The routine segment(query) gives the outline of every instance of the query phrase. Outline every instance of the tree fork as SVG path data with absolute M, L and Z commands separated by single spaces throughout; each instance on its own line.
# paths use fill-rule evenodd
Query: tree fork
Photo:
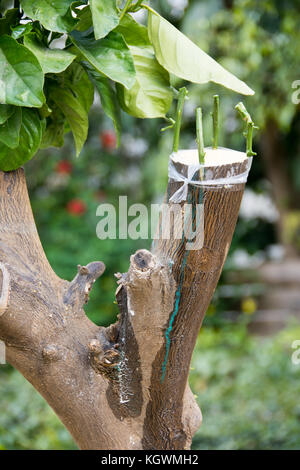
M 174 239 L 155 241 L 152 252 L 141 250 L 131 256 L 129 272 L 118 275 L 118 286 L 116 295 L 120 310 L 119 320 L 108 328 L 98 327 L 87 318 L 83 309 L 93 283 L 104 271 L 104 264 L 98 261 L 79 268 L 73 282 L 60 279 L 49 265 L 39 239 L 31 209 L 23 169 L 11 172 L 0 172 L 0 339 L 5 342 L 7 360 L 24 375 L 47 401 L 70 432 L 81 449 L 187 449 L 201 421 L 201 413 L 188 386 L 188 377 L 191 357 L 199 329 L 217 283 L 228 251 L 236 222 L 244 186 L 240 184 L 226 187 L 212 187 L 201 189 L 190 186 L 187 192 L 193 206 L 201 200 L 204 204 L 204 239 L 202 250 L 186 250 L 186 241 Z M 216 178 L 228 174 L 228 164 L 210 169 Z M 177 190 L 180 184 L 169 182 L 167 199 Z

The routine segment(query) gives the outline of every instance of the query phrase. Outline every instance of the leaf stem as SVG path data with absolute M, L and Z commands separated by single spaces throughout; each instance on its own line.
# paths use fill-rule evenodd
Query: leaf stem
M 130 7 L 129 11 L 131 12 L 135 12 L 139 11 L 142 7 L 141 4 L 143 0 L 137 0 L 136 3 L 135 3 Z
M 246 138 L 246 153 L 248 157 L 250 157 L 256 155 L 252 148 L 253 130 L 254 129 L 258 129 L 258 127 L 254 125 L 254 123 L 249 113 L 242 102 L 240 102 L 234 107 L 238 111 L 242 118 L 246 123 L 246 130 L 244 134 Z
M 199 161 L 202 165 L 203 164 L 205 163 L 205 159 L 204 142 L 203 135 L 202 114 L 202 110 L 199 106 L 196 110 L 196 131 L 197 137 L 196 142 L 197 140 L 198 148 Z
M 147 5 L 143 3 L 140 4 L 141 8 L 145 8 L 146 9 L 150 12 L 156 15 L 157 16 L 159 16 L 159 14 L 153 9 L 148 5 Z
M 170 123 L 166 126 L 162 128 L 161 127 L 161 132 L 163 132 L 169 129 L 172 129 L 175 125 L 175 120 L 172 118 L 168 116 L 165 117 L 166 122 Z
M 219 95 L 214 95 L 214 103 L 212 116 L 213 122 L 213 149 L 217 149 L 218 147 L 219 126 Z
M 180 133 L 181 121 L 184 103 L 187 93 L 188 93 L 186 88 L 184 87 L 183 87 L 179 89 L 178 103 L 177 106 L 175 122 L 174 136 L 173 143 L 173 152 L 178 152 Z
M 121 13 L 119 20 L 120 21 L 122 20 L 129 8 L 130 7 L 133 0 L 127 0 L 125 5 Z

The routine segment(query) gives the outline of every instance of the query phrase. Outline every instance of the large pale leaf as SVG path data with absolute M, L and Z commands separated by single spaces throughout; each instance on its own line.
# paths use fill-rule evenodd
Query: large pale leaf
M 116 0 L 90 0 L 90 3 L 93 21 L 95 38 L 100 39 L 105 36 L 118 25 L 119 21 L 119 17 L 118 12 L 116 6 Z
M 197 83 L 205 83 L 211 81 L 220 84 L 241 94 L 250 95 L 254 94 L 253 90 L 235 76 L 229 72 L 220 65 L 171 24 L 155 12 L 148 11 L 148 27 L 149 37 L 153 45 L 156 57 L 160 64 L 171 73 L 183 79 Z
M 5 104 L 11 104 L 19 106 L 36 107 L 41 107 L 44 102 L 43 87 L 44 79 L 44 75 L 40 65 L 37 59 L 32 52 L 12 38 L 6 35 L 0 37 L 0 103 Z
M 129 15 L 125 15 L 116 30 L 122 34 L 131 51 L 133 58 L 136 71 L 136 79 L 134 85 L 128 90 L 121 86 L 117 86 L 118 93 L 118 97 L 122 107 L 127 113 L 140 118 L 152 118 L 165 116 L 172 102 L 173 94 L 170 88 L 169 79 L 169 75 L 163 67 L 159 64 L 155 58 L 154 51 L 148 36 L 148 32 L 146 27 L 138 23 Z
M 31 34 L 27 34 L 24 38 L 24 45 L 35 55 L 39 62 L 41 66 L 44 73 L 60 73 L 66 69 L 72 62 L 77 56 L 65 50 L 59 49 L 50 49 L 39 43 L 35 36 L 32 32 Z
M 71 37 L 74 44 L 78 49 L 84 58 L 99 72 L 111 79 L 119 83 L 123 84 L 126 88 L 130 88 L 133 84 L 135 80 L 135 70 L 133 60 L 130 51 L 121 34 L 113 31 L 108 34 L 104 39 L 96 40 L 91 36 L 86 36 L 82 33 L 78 31 L 73 31 Z
M 120 109 L 115 90 L 109 79 L 101 75 L 94 69 L 88 64 L 88 73 L 95 86 L 99 93 L 103 110 L 112 120 L 115 128 L 117 139 L 117 147 L 120 143 L 121 127 L 121 122 Z
M 134 60 L 136 72 L 136 80 L 133 86 L 128 90 L 119 85 L 117 87 L 119 100 L 122 107 L 128 114 L 141 118 L 149 118 L 164 117 L 172 104 L 173 94 L 169 84 L 169 74 L 156 60 L 151 46 L 147 47 L 143 47 L 129 46 Z
M 72 0 L 21 0 L 21 5 L 25 13 L 29 18 L 40 21 L 43 26 L 50 31 L 65 33 L 70 31 L 76 26 L 76 20 L 72 17 L 70 7 Z
M 50 98 L 60 110 L 65 117 L 74 137 L 76 152 L 78 156 L 87 137 L 88 129 L 88 113 L 93 101 L 94 89 L 87 74 L 79 64 L 73 63 L 66 72 L 62 75 L 61 80 L 57 85 L 51 85 L 49 94 Z
M 21 123 L 22 121 L 22 108 L 18 107 L 14 107 L 12 115 L 8 118 L 4 124 L 0 125 L 0 141 L 10 148 L 13 149 L 17 147 L 19 143 Z
M 44 120 L 41 120 L 38 111 L 33 109 L 22 108 L 22 122 L 20 130 L 20 135 L 19 144 L 15 149 L 11 149 L 5 144 L 0 145 L 0 170 L 5 171 L 10 171 L 18 168 L 35 155 L 40 145 L 44 128 Z

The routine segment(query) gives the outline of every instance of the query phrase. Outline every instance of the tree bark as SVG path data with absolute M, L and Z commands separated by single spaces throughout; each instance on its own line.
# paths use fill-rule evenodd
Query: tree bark
M 189 186 L 188 197 L 194 208 L 197 203 L 204 203 L 204 236 L 202 249 L 188 251 L 185 239 L 156 240 L 152 252 L 141 250 L 131 256 L 129 272 L 117 275 L 118 285 L 116 296 L 120 310 L 119 320 L 108 328 L 98 327 L 87 318 L 83 309 L 93 284 L 106 268 L 101 262 L 90 263 L 86 266 L 78 266 L 78 272 L 72 282 L 60 279 L 49 265 L 39 239 L 29 201 L 24 173 L 21 169 L 10 173 L 0 172 L 0 339 L 5 342 L 7 360 L 24 375 L 47 401 L 70 432 L 81 449 L 188 449 L 201 421 L 201 414 L 188 384 L 190 361 L 199 329 L 219 278 L 232 239 L 244 187 L 243 183 L 224 187 L 214 186 L 201 189 Z M 166 201 L 178 188 L 178 183 L 169 182 Z M 212 169 L 216 177 L 227 175 L 227 166 Z

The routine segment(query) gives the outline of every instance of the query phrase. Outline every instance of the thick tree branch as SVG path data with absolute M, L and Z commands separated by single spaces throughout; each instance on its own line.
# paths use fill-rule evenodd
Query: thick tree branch
M 92 262 L 85 266 L 78 265 L 78 273 L 70 284 L 64 297 L 64 303 L 74 308 L 80 309 L 83 305 L 87 303 L 89 299 L 89 294 L 94 283 L 103 273 L 105 271 L 105 267 L 104 263 L 100 262 Z

